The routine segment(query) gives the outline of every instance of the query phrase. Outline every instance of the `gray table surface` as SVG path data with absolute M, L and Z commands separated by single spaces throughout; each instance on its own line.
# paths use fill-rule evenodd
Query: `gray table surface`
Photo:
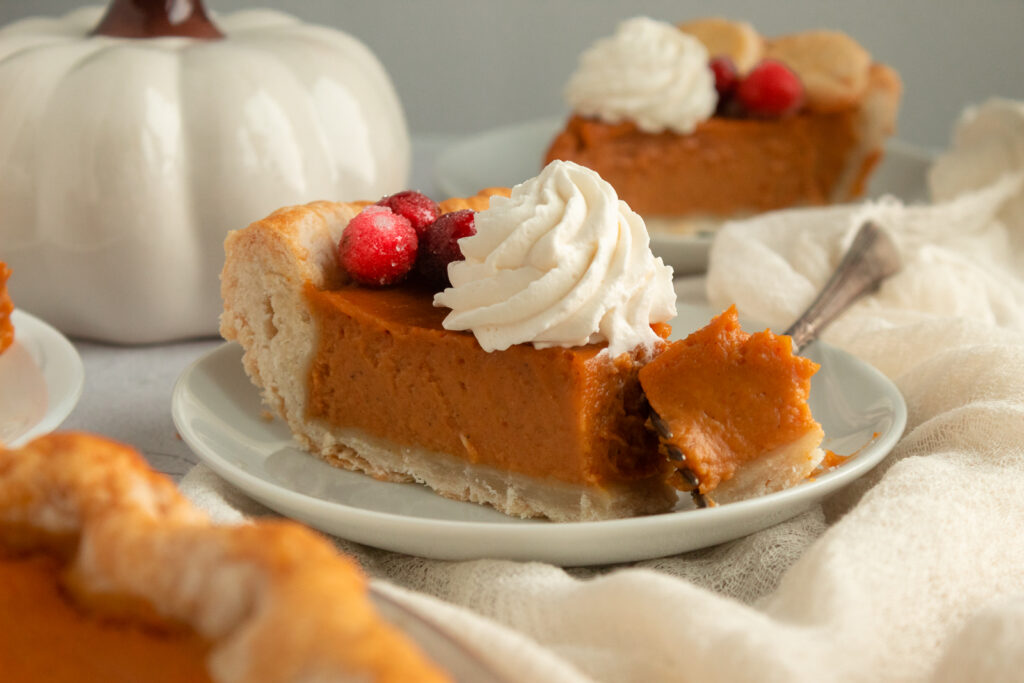
M 171 397 L 174 384 L 181 373 L 204 354 L 224 343 L 220 338 L 211 338 L 184 342 L 143 346 L 115 346 L 80 340 L 71 340 L 84 361 L 85 383 L 80 401 L 60 428 L 93 432 L 130 444 L 142 452 L 153 467 L 178 480 L 199 461 L 176 431 L 171 415 Z M 410 186 L 436 197 L 436 188 L 432 176 L 434 163 L 439 153 L 456 140 L 448 136 L 414 137 Z M 691 277 L 676 284 L 683 301 L 700 301 L 703 296 L 702 277 Z

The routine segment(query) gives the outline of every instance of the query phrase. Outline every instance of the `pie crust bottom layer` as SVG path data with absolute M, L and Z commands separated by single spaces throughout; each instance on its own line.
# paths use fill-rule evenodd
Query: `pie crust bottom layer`
M 626 517 L 667 511 L 678 502 L 678 493 L 665 483 L 663 474 L 626 484 L 593 487 L 548 480 L 540 483 L 535 478 L 484 465 L 470 463 L 450 455 L 402 446 L 350 430 L 335 429 L 331 431 L 335 441 L 329 446 L 319 445 L 318 456 L 333 465 L 366 473 L 385 481 L 423 483 L 442 496 L 455 500 L 487 504 L 509 515 L 523 517 L 545 516 L 556 521 L 583 521 Z

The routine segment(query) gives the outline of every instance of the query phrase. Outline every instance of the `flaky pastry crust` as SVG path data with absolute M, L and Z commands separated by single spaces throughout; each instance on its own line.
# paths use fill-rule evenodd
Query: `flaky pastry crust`
M 710 57 L 727 56 L 732 60 L 739 73 L 744 74 L 750 71 L 762 58 L 764 50 L 764 40 L 754 27 L 746 22 L 738 22 L 722 17 L 705 17 L 676 24 L 680 30 L 698 39 L 704 46 Z
M 829 30 L 812 30 L 770 38 L 761 36 L 749 23 L 735 21 L 719 17 L 707 17 L 677 24 L 680 30 L 697 38 L 706 48 L 710 57 L 727 56 L 732 60 L 741 74 L 748 73 L 761 59 L 774 59 L 784 63 L 797 74 L 804 86 L 805 106 L 812 111 L 831 112 L 858 106 L 872 88 L 884 87 L 888 91 L 891 77 L 881 84 L 872 78 L 872 70 L 883 65 L 873 61 L 868 51 L 851 37 L 839 31 Z M 894 95 L 899 96 L 898 84 Z
M 150 470 L 139 453 L 122 444 L 88 434 L 62 433 L 41 437 L 19 450 L 0 450 L 0 553 L 56 552 L 68 559 L 67 586 L 83 601 L 97 605 L 143 603 L 160 617 L 186 624 L 211 642 L 212 650 L 207 665 L 213 680 L 226 682 L 271 683 L 352 680 L 439 681 L 448 679 L 408 641 L 376 614 L 368 598 L 366 578 L 352 561 L 338 554 L 327 541 L 293 521 L 263 521 L 237 526 L 215 525 L 179 493 L 172 482 Z
M 773 38 L 765 42 L 764 58 L 777 59 L 791 68 L 800 78 L 804 86 L 807 107 L 815 111 L 835 111 L 855 106 L 865 94 L 869 84 L 869 73 L 872 63 L 871 55 L 857 42 L 845 34 L 837 31 L 816 30 Z
M 439 205 L 442 213 L 447 213 L 460 210 L 464 210 L 483 211 L 489 207 L 490 198 L 495 195 L 506 197 L 510 196 L 510 189 L 502 187 L 490 187 L 479 191 L 476 195 L 466 198 L 450 198 L 442 201 Z

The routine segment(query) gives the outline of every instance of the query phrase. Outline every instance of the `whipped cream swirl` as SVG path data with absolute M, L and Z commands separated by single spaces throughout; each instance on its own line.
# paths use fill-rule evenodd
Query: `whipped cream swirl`
M 672 269 L 651 253 L 644 220 L 619 199 L 612 186 L 593 171 L 569 161 L 551 161 L 538 176 L 513 188 L 510 198 L 492 197 L 489 209 L 476 214 L 476 234 L 458 242 L 466 259 L 449 264 L 451 287 L 435 295 L 434 305 L 452 309 L 442 324 L 449 330 L 471 330 L 485 351 L 502 350 L 519 343 L 532 343 L 536 348 L 577 346 L 606 341 L 612 357 L 659 340 L 650 323 L 667 321 L 676 314 Z
M 714 113 L 718 98 L 706 48 L 701 42 L 671 24 L 644 17 L 637 17 L 622 22 L 613 36 L 598 40 L 581 55 L 578 67 L 567 84 L 565 96 L 572 109 L 581 115 L 596 117 L 611 124 L 630 119 L 643 131 L 653 133 L 668 130 L 687 135 Z

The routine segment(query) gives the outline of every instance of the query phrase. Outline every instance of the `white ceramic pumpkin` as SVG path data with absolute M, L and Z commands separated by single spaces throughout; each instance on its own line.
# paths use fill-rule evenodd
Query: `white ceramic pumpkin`
M 253 10 L 215 17 L 221 35 L 194 0 L 115 0 L 106 16 L 101 8 L 83 8 L 59 18 L 31 18 L 0 28 L 0 258 L 12 266 L 11 291 L 17 306 L 44 318 L 68 334 L 118 343 L 145 343 L 216 334 L 221 306 L 218 283 L 225 234 L 284 206 L 319 199 L 347 200 L 378 197 L 405 188 L 410 161 L 409 136 L 400 104 L 385 69 L 362 43 L 346 34 L 268 10 Z M 130 13 L 113 21 L 117 9 Z

